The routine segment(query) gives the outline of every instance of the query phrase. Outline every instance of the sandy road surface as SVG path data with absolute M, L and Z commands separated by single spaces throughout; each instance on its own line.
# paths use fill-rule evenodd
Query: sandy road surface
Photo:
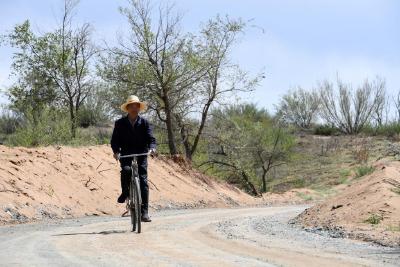
M 129 228 L 129 218 L 95 217 L 67 220 L 57 222 L 0 227 L 0 266 L 175 266 L 345 266 L 400 266 L 400 250 L 350 240 L 336 239 L 306 232 L 287 224 L 288 220 L 302 211 L 306 207 L 290 206 L 288 207 L 276 207 L 163 211 L 152 214 L 153 222 L 144 224 L 142 234 L 130 233 Z

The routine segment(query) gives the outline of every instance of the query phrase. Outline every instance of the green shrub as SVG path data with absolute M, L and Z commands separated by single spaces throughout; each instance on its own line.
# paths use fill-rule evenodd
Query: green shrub
M 293 185 L 294 188 L 301 188 L 305 187 L 306 183 L 305 179 L 301 178 L 296 178 L 298 179 L 295 179 L 289 182 Z
M 343 184 L 347 183 L 348 177 L 349 177 L 351 172 L 347 169 L 342 169 L 344 170 L 340 170 L 339 175 L 338 185 L 339 184 Z
M 7 113 L 3 113 L 0 117 L 0 133 L 4 135 L 9 135 L 15 132 L 19 125 L 21 120 L 15 115 L 9 112 L 5 112 Z
M 357 167 L 355 172 L 356 174 L 356 178 L 358 178 L 369 174 L 373 172 L 374 171 L 374 167 L 365 165 L 363 165 L 358 167 Z
M 44 145 L 42 146 L 53 144 L 63 144 L 68 143 L 71 139 L 69 116 L 62 112 L 48 109 L 44 109 L 39 117 L 34 123 L 34 118 L 29 113 L 22 122 L 20 127 L 18 127 L 14 133 L 7 138 L 6 144 L 14 146 L 24 146 L 28 147 Z
M 330 136 L 339 134 L 339 130 L 337 128 L 327 125 L 318 125 L 314 130 L 314 134 L 317 135 Z
M 376 214 L 371 214 L 368 219 L 365 220 L 364 222 L 365 222 L 375 225 L 380 223 L 383 219 L 382 215 Z
M 396 122 L 392 122 L 381 126 L 374 126 L 368 125 L 363 128 L 362 133 L 372 136 L 378 136 L 395 137 L 399 135 L 400 133 L 400 123 Z
M 89 126 L 91 127 L 80 129 L 78 129 L 77 136 L 74 140 L 71 140 L 70 144 L 73 145 L 89 145 L 108 144 L 110 141 L 112 132 L 112 128 L 103 127 L 99 127 Z
M 396 187 L 397 188 L 392 188 L 391 191 L 395 193 L 400 195 L 400 188 Z

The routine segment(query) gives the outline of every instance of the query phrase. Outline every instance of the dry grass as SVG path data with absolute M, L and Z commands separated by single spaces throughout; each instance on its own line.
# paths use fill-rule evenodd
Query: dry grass
M 345 184 L 352 184 L 353 178 L 363 176 L 373 171 L 371 164 L 378 159 L 387 156 L 389 145 L 392 143 L 384 138 L 374 137 L 350 136 L 323 136 L 304 135 L 297 137 L 297 144 L 295 154 L 292 158 L 289 164 L 283 166 L 278 169 L 271 172 L 271 178 L 269 181 L 269 188 L 276 192 L 283 192 L 295 188 L 307 187 L 316 188 L 331 188 L 336 185 Z

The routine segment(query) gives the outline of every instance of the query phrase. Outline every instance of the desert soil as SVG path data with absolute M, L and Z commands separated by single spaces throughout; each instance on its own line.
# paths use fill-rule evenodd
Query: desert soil
M 120 193 L 120 168 L 118 163 L 113 159 L 111 149 L 108 145 L 84 147 L 48 147 L 32 148 L 16 147 L 12 148 L 0 145 L 0 224 L 21 223 L 41 220 L 63 218 L 70 218 L 95 215 L 121 215 L 124 211 L 124 205 L 117 204 L 116 200 Z M 150 210 L 178 208 L 228 207 L 243 206 L 252 206 L 279 203 L 286 203 L 290 204 L 304 202 L 295 190 L 282 194 L 267 194 L 262 197 L 255 198 L 240 190 L 236 187 L 223 182 L 219 182 L 173 160 L 161 156 L 153 159 L 149 158 L 148 174 L 150 193 Z
M 301 224 L 309 231 L 327 231 L 334 235 L 341 237 L 355 238 L 388 246 L 400 247 L 400 161 L 393 161 L 381 160 L 374 164 L 375 171 L 371 174 L 357 179 L 343 189 L 341 193 L 318 204 L 308 209 L 298 216 L 295 221 Z

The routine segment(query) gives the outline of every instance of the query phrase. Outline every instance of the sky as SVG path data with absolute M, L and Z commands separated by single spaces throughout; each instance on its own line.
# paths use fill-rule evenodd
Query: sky
M 273 111 L 281 96 L 297 86 L 310 90 L 316 87 L 318 82 L 326 79 L 334 81 L 338 75 L 344 82 L 352 83 L 354 88 L 359 85 L 367 78 L 374 79 L 377 75 L 386 79 L 388 93 L 395 94 L 400 90 L 400 1 L 393 0 L 178 0 L 168 2 L 175 3 L 175 9 L 183 15 L 182 31 L 197 32 L 202 23 L 218 14 L 241 18 L 249 24 L 246 32 L 232 50 L 231 57 L 233 62 L 238 64 L 252 76 L 264 71 L 265 78 L 253 93 L 244 99 L 255 103 L 260 107 Z M 17 24 L 29 19 L 34 31 L 49 31 L 55 28 L 60 18 L 63 2 L 59 0 L 0 0 L 0 34 L 6 34 Z M 77 23 L 88 22 L 93 25 L 95 42 L 101 44 L 105 41 L 111 44 L 115 43 L 117 34 L 127 31 L 127 21 L 118 11 L 118 6 L 127 6 L 127 0 L 81 0 L 77 8 L 75 18 Z M 12 83 L 10 76 L 10 67 L 14 50 L 4 45 L 0 47 L 0 89 L 4 89 Z M 0 103 L 6 103 L 6 97 L 0 94 Z

